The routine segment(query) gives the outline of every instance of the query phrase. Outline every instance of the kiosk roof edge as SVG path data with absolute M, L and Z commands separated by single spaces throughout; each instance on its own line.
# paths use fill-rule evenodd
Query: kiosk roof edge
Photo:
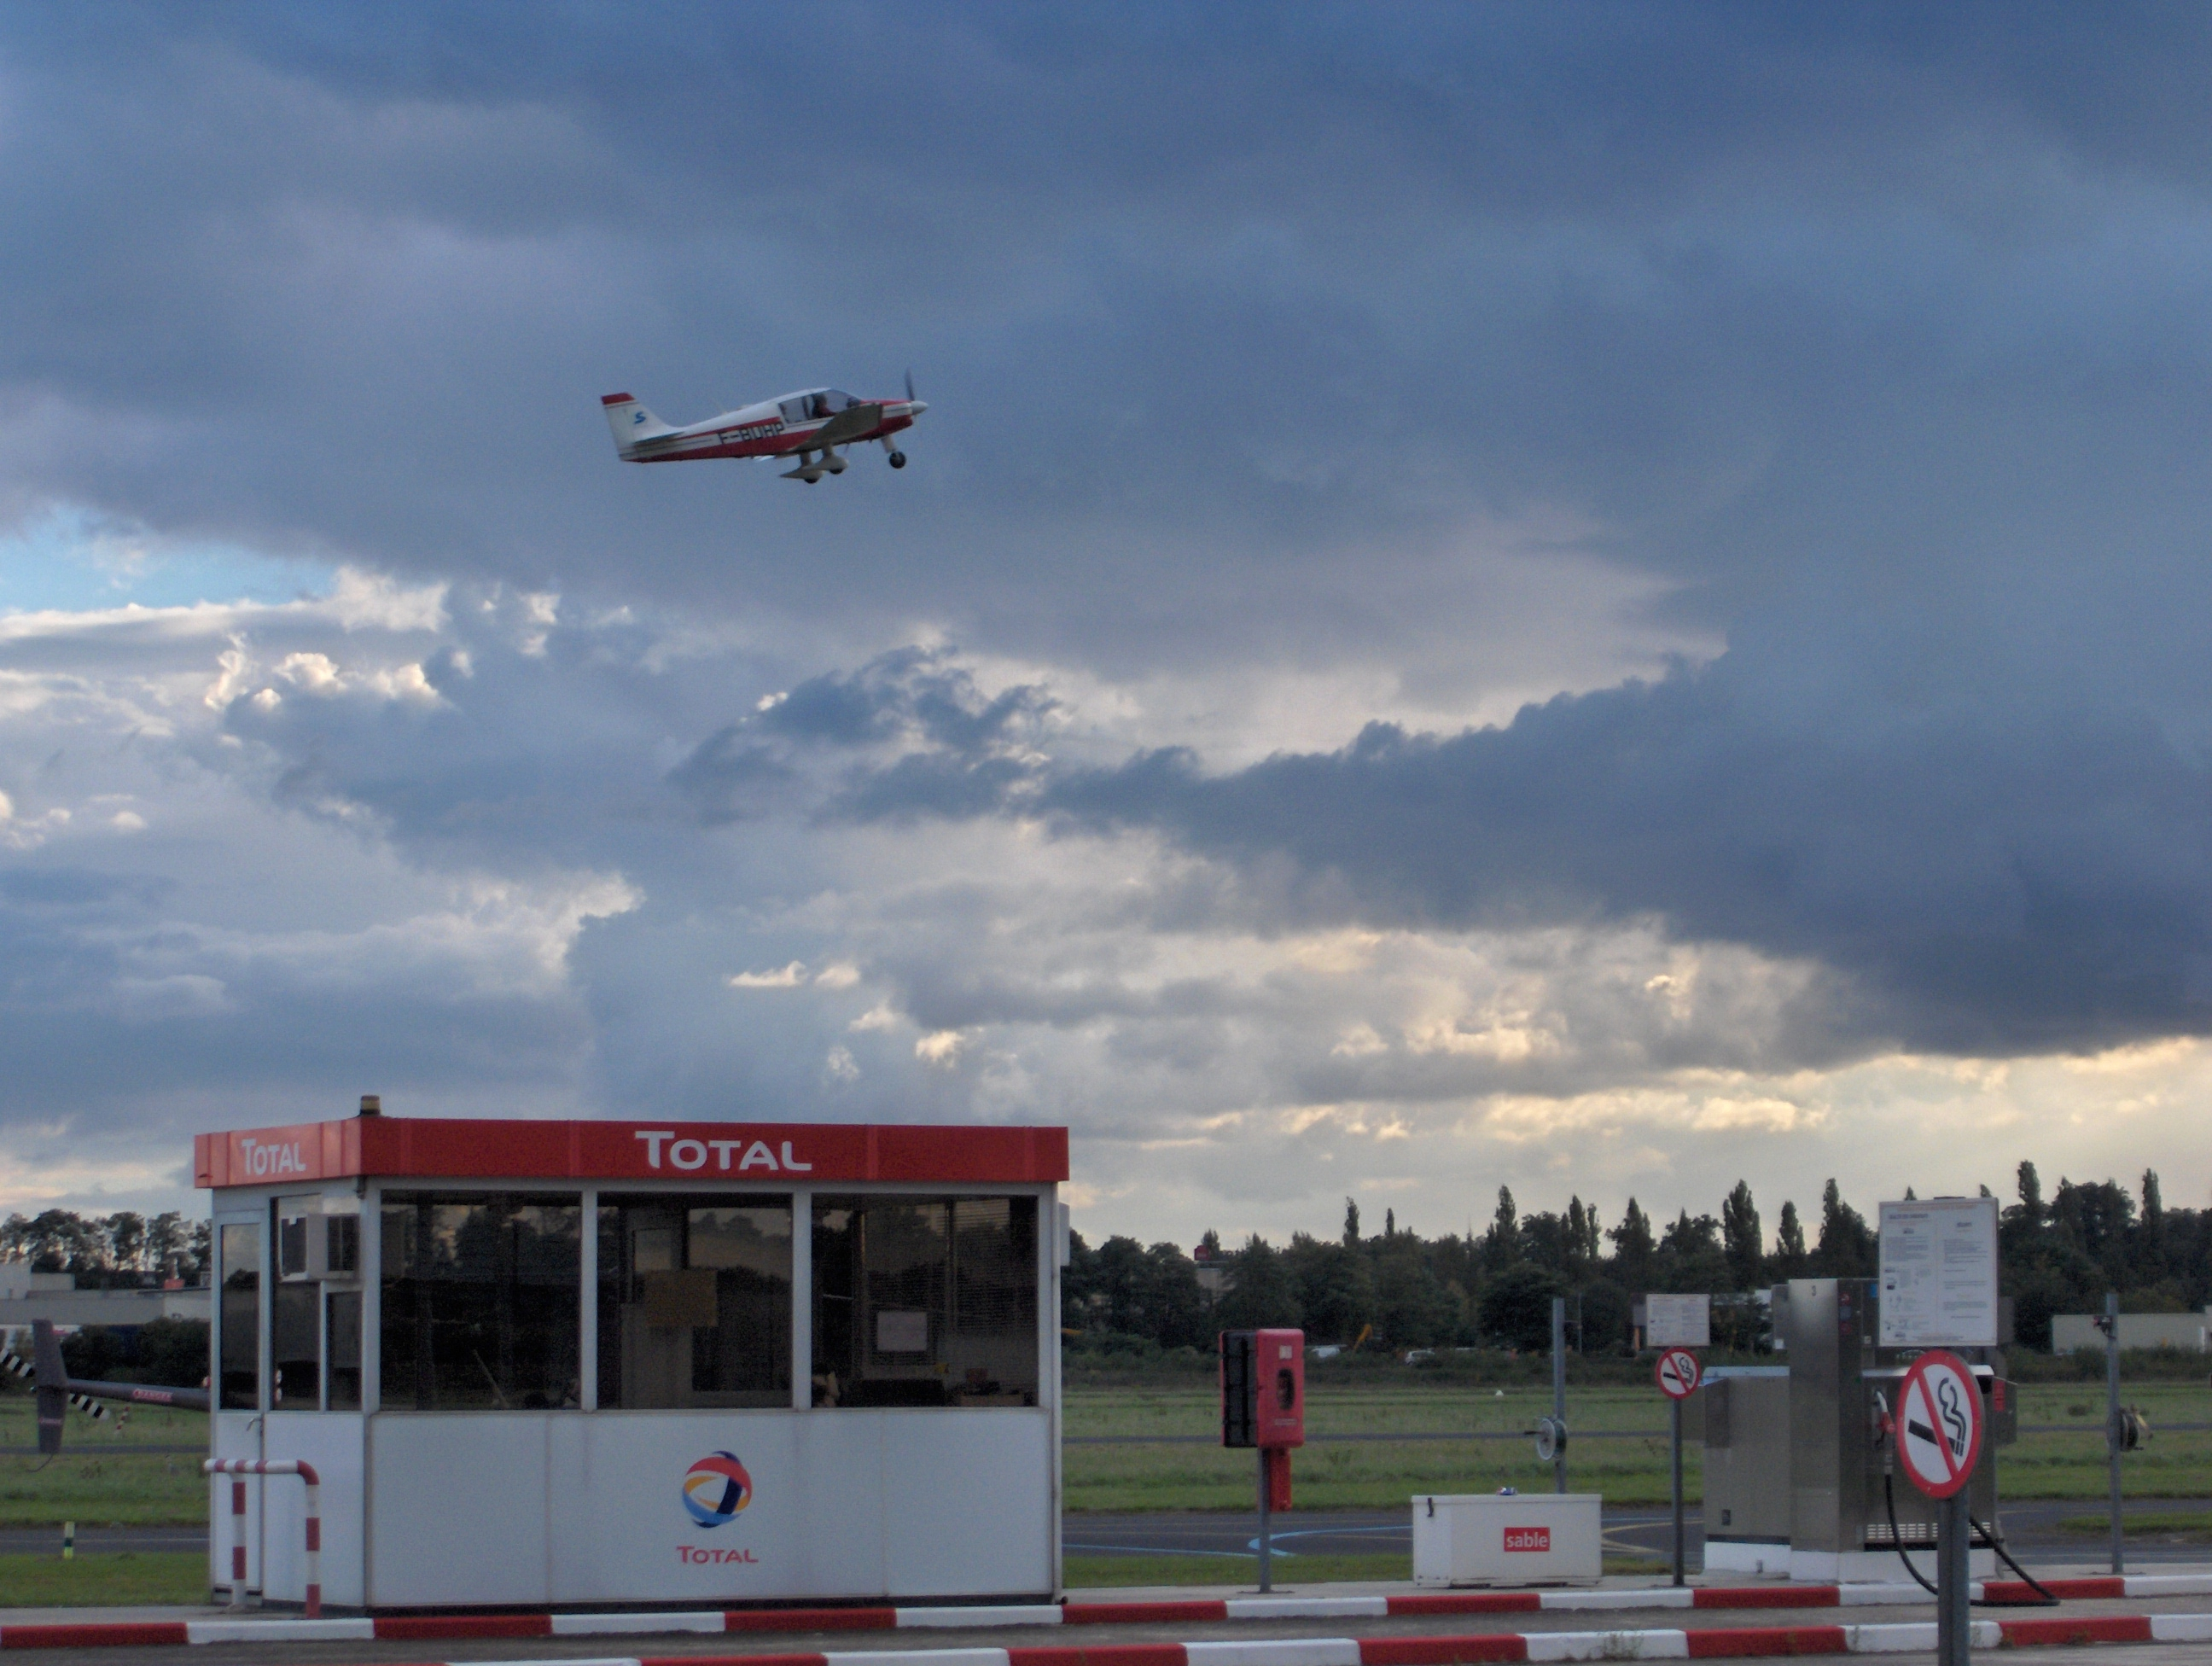
M 721 1178 L 746 1183 L 800 1180 L 806 1183 L 874 1181 L 992 1183 L 1057 1183 L 1069 1177 L 1068 1132 L 1065 1127 L 482 1119 L 416 1119 L 381 1116 L 199 1134 L 194 1143 L 195 1186 L 211 1189 L 355 1177 L 536 1181 Z

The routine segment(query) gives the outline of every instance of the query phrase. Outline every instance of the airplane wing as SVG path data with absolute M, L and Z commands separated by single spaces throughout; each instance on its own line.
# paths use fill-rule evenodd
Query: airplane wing
M 809 447 L 824 447 L 845 443 L 869 432 L 883 420 L 885 406 L 881 403 L 854 404 L 833 416 L 819 429 L 805 436 Z

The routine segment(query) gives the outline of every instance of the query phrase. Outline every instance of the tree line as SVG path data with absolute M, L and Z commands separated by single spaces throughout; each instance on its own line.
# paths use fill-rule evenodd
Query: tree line
M 1875 1229 L 1828 1180 L 1814 1223 L 1785 1201 L 1770 1240 L 1749 1184 L 1739 1180 L 1716 1214 L 1680 1213 L 1658 1226 L 1632 1197 L 1612 1227 L 1577 1195 L 1562 1212 L 1522 1214 L 1507 1187 L 1484 1230 L 1425 1239 L 1386 1211 L 1381 1233 L 1365 1233 L 1357 1201 L 1347 1199 L 1340 1234 L 1330 1240 L 1298 1231 L 1279 1248 L 1256 1234 L 1231 1250 L 1208 1231 L 1192 1256 L 1176 1244 L 1112 1236 L 1093 1249 L 1077 1235 L 1062 1281 L 1062 1324 L 1091 1343 L 1208 1348 L 1219 1329 L 1301 1326 L 1314 1341 L 1404 1348 L 1451 1345 L 1534 1350 L 1548 1347 L 1551 1299 L 1566 1297 L 1577 1345 L 1589 1353 L 1627 1347 L 1632 1298 L 1654 1291 L 1714 1293 L 1717 1344 L 1754 1346 L 1759 1316 L 1748 1293 L 1793 1276 L 1873 1277 L 1878 1262 Z M 2054 1313 L 2096 1311 L 2113 1290 L 2128 1312 L 2192 1311 L 2212 1301 L 2212 1210 L 2166 1209 L 2152 1170 L 2134 1194 L 2116 1182 L 2061 1182 L 2047 1199 L 2033 1163 L 2021 1162 L 2000 1227 L 2000 1291 L 2013 1300 L 2018 1342 L 2045 1349 Z M 35 1272 L 71 1272 L 82 1287 L 128 1287 L 173 1275 L 197 1284 L 211 1264 L 210 1225 L 174 1212 L 88 1216 L 52 1208 L 0 1221 L 0 1260 L 26 1260 Z
M 1572 1345 L 1592 1353 L 1628 1348 L 1633 1298 L 1647 1292 L 1713 1293 L 1715 1344 L 1748 1350 L 1759 1345 L 1761 1313 L 1752 1292 L 1791 1277 L 1874 1277 L 1878 1260 L 1877 1231 L 1829 1179 L 1812 1223 L 1784 1201 L 1770 1240 L 1749 1184 L 1739 1180 L 1716 1214 L 1682 1212 L 1658 1225 L 1632 1198 L 1611 1227 L 1576 1195 L 1563 1212 L 1522 1214 L 1505 1186 L 1484 1230 L 1426 1239 L 1386 1214 L 1381 1234 L 1364 1233 L 1358 1203 L 1347 1197 L 1341 1233 L 1331 1240 L 1297 1231 L 1280 1248 L 1257 1234 L 1231 1251 L 1209 1231 L 1191 1255 L 1175 1244 L 1112 1236 L 1093 1249 L 1077 1236 L 1062 1282 L 1063 1323 L 1085 1346 L 1208 1349 L 1221 1329 L 1303 1327 L 1311 1341 L 1402 1349 L 1449 1345 L 1533 1350 L 1548 1347 L 1553 1298 L 1567 1298 Z M 2015 1200 L 2000 1212 L 2000 1292 L 2013 1300 L 2017 1342 L 2047 1349 L 2054 1313 L 2097 1311 L 2111 1290 L 2129 1312 L 2193 1311 L 2212 1299 L 2212 1212 L 2164 1207 L 2155 1172 L 2146 1170 L 2137 1195 L 2116 1182 L 2061 1182 L 2047 1200 L 2033 1163 L 2021 1162 L 2014 1175 Z
M 188 1219 L 178 1211 L 165 1212 L 149 1219 L 130 1210 L 94 1217 L 57 1207 L 30 1216 L 15 1213 L 0 1224 L 0 1261 L 26 1261 L 35 1273 L 72 1273 L 80 1287 L 131 1287 L 173 1275 L 198 1284 L 211 1262 L 211 1225 L 204 1219 Z

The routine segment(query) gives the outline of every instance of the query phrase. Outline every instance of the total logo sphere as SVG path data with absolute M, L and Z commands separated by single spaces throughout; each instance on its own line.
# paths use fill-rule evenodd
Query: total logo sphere
M 683 1481 L 683 1503 L 693 1520 L 702 1528 L 713 1529 L 731 1521 L 751 1502 L 754 1488 L 747 1470 L 733 1453 L 720 1450 L 698 1460 L 690 1468 Z

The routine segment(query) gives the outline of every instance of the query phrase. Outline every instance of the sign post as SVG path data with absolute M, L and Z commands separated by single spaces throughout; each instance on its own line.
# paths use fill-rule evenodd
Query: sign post
M 1555 1493 L 1565 1495 L 1567 1490 L 1566 1462 L 1565 1445 L 1565 1299 L 1555 1296 L 1552 1301 L 1553 1420 L 1560 1432 L 1553 1457 Z
M 2119 1399 L 2118 1294 L 2108 1292 L 2100 1327 L 2106 1337 L 2107 1403 L 2106 1433 L 2108 1453 L 2109 1513 L 2111 1572 L 2116 1575 L 2124 1573 L 2124 1556 L 2121 1455 L 2127 1443 Z
M 1970 1366 L 1948 1350 L 1936 1349 L 1920 1355 L 1908 1370 L 1899 1392 L 1896 1423 L 1897 1455 L 1910 1481 L 1924 1493 L 1940 1502 L 1937 1549 L 1937 1666 L 1966 1666 L 1971 1639 L 1970 1508 L 1968 1490 L 1984 1436 L 1981 1396 Z
M 1671 1444 L 1671 1500 L 1673 1531 L 1672 1584 L 1679 1587 L 1685 1584 L 1685 1542 L 1682 1452 L 1683 1404 L 1700 1386 L 1701 1367 L 1697 1356 L 1683 1347 L 1671 1347 L 1662 1352 L 1655 1369 L 1656 1382 L 1670 1403 Z
M 1262 1593 L 1272 1592 L 1272 1511 L 1291 1508 L 1290 1450 L 1304 1444 L 1304 1334 L 1290 1329 L 1219 1333 L 1218 1341 L 1223 1446 L 1258 1449 L 1256 1498 L 1258 1587 Z

